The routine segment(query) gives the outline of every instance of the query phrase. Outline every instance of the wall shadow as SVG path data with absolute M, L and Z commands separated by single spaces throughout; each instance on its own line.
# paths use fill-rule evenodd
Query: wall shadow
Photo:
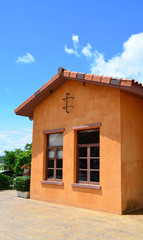
M 133 210 L 133 212 L 123 214 L 126 215 L 143 215 L 143 208 L 138 210 Z
M 88 193 L 93 194 L 96 195 L 94 194 L 98 195 L 102 195 L 102 190 L 96 189 L 91 189 L 83 188 L 79 188 L 73 187 L 72 190 L 76 192 L 83 192 L 87 194 Z

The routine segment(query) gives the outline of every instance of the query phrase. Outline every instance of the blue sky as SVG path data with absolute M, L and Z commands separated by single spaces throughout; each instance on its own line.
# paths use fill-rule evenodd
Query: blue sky
M 57 73 L 57 69 L 61 66 L 72 71 L 84 72 L 129 78 L 134 78 L 143 83 L 143 16 L 142 12 L 143 6 L 143 1 L 139 0 L 133 1 L 126 0 L 114 1 L 100 0 L 102 1 L 93 0 L 83 1 L 77 0 L 68 1 L 62 0 L 61 1 L 55 0 L 20 0 L 6 0 L 0 2 L 0 81 L 1 85 L 0 90 L 0 155 L 2 155 L 4 150 L 11 150 L 17 148 L 22 148 L 27 142 L 31 143 L 32 133 L 32 123 L 28 118 L 14 115 L 14 109 L 35 92 L 53 76 Z

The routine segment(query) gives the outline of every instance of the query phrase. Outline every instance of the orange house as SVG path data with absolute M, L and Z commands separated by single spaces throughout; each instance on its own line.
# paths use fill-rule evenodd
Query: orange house
M 32 152 L 31 183 L 30 198 L 39 200 L 70 205 L 80 207 L 122 214 L 136 209 L 143 208 L 143 85 L 131 79 L 120 79 L 90 74 L 86 74 L 74 72 L 59 68 L 56 75 L 15 110 L 15 114 L 29 117 L 33 122 L 33 137 Z

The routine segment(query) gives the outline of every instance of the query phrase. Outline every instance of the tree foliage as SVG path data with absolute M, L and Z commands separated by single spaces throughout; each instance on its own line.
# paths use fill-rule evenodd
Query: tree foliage
M 15 151 L 8 151 L 6 150 L 4 151 L 5 155 L 3 157 L 4 165 L 6 170 L 13 170 L 13 169 L 15 165 L 16 158 L 16 154 Z
M 20 168 L 25 164 L 26 164 L 30 166 L 31 166 L 31 150 L 27 150 L 25 151 L 24 151 L 21 153 L 17 155 L 16 162 L 14 169 L 14 171 L 17 175 L 21 175 L 23 173 L 23 169 Z
M 4 151 L 5 155 L 2 158 L 4 162 L 5 169 L 9 170 L 13 170 L 16 176 L 22 175 L 23 171 L 23 170 L 19 168 L 21 167 L 25 164 L 29 164 L 27 165 L 31 166 L 31 156 L 32 148 L 32 144 L 26 144 L 26 147 L 25 145 L 24 150 L 18 149 L 13 150 L 15 151 Z

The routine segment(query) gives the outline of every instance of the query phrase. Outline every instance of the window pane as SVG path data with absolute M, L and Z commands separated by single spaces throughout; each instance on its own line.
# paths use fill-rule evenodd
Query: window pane
M 54 160 L 50 160 L 52 159 L 48 160 L 48 168 L 54 168 Z
M 90 150 L 90 157 L 99 157 L 99 147 L 91 147 Z
M 56 168 L 62 168 L 62 159 L 58 159 L 56 160 L 57 164 L 56 162 Z
M 99 143 L 99 129 L 88 129 L 90 130 L 80 131 L 78 133 L 78 144 L 84 144 L 95 143 Z
M 56 170 L 56 179 L 62 179 L 62 170 Z
M 79 150 L 79 157 L 87 157 L 87 147 L 80 147 Z
M 54 178 L 54 170 L 50 169 L 48 171 L 48 178 Z
M 54 158 L 54 150 L 48 150 L 48 157 L 50 158 Z
M 47 135 L 49 136 L 49 146 L 62 146 L 63 144 L 63 134 L 62 133 L 58 133 L 56 134 L 51 134 Z
M 63 150 L 62 149 L 58 149 L 57 152 L 57 158 L 63 158 Z
M 97 171 L 91 171 L 90 174 L 90 181 L 93 182 L 99 182 L 99 172 Z
M 79 169 L 87 169 L 87 159 L 79 159 Z
M 79 181 L 87 181 L 87 171 L 81 171 L 80 169 L 79 174 Z
M 90 159 L 90 169 L 99 169 L 99 159 Z

